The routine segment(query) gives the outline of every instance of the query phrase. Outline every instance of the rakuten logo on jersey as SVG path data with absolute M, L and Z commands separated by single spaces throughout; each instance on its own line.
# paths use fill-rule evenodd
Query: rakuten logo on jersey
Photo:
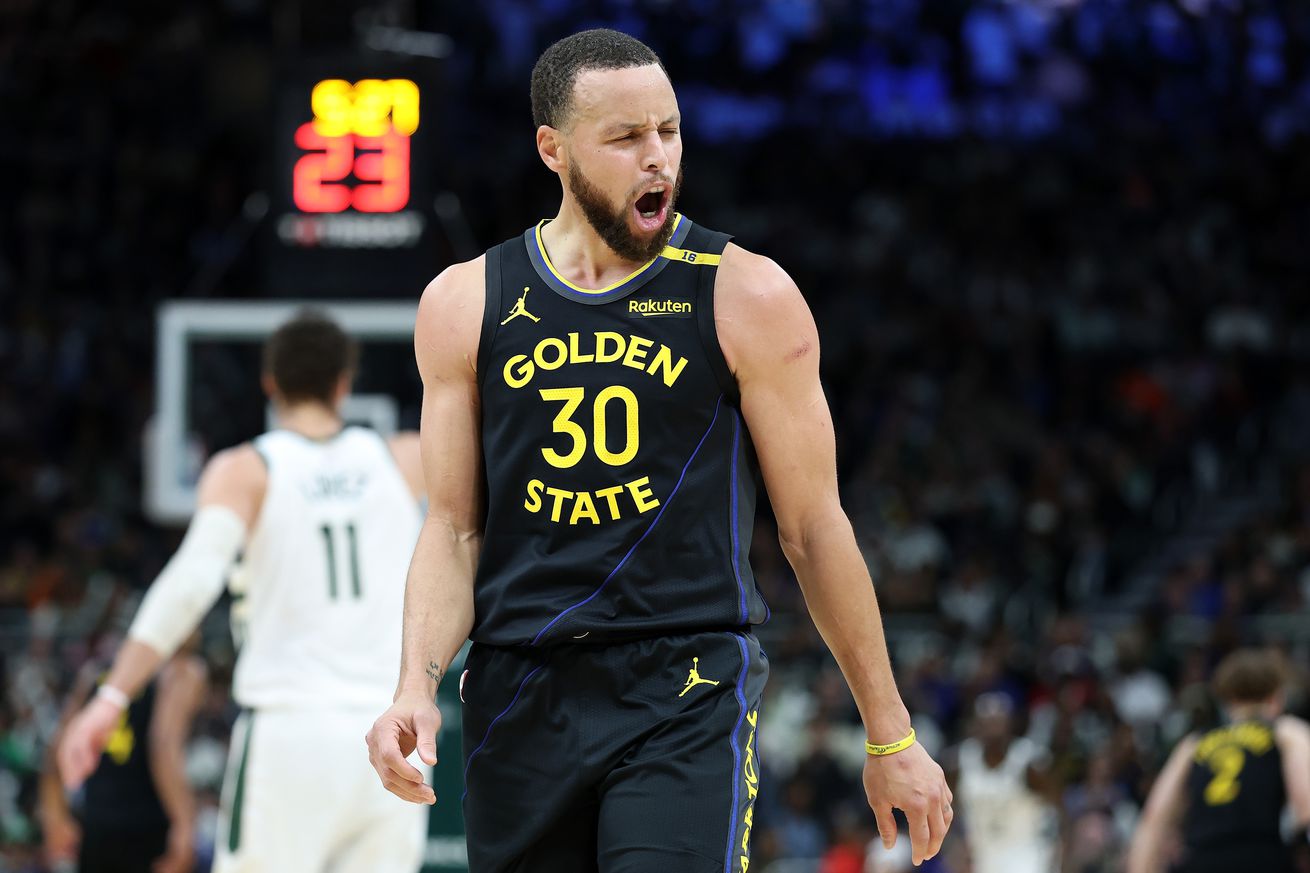
M 661 300 L 650 299 L 642 300 L 629 300 L 628 315 L 634 317 L 667 317 L 688 318 L 692 317 L 692 304 L 690 300 L 673 298 Z

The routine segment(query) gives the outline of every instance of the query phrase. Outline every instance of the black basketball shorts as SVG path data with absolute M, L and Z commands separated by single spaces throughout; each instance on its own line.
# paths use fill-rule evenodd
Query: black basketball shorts
M 1189 852 L 1182 862 L 1174 869 L 1172 873 L 1236 873 L 1243 871 L 1266 873 L 1294 873 L 1292 855 L 1288 848 L 1278 843 L 1265 843 L 1250 845 L 1209 846 Z
M 134 828 L 115 827 L 97 823 L 87 823 L 83 828 L 78 865 L 79 873 L 150 873 L 154 864 L 167 850 L 167 824 Z
M 759 787 L 758 718 L 769 663 L 752 633 L 723 631 L 601 645 L 578 644 L 537 649 L 473 646 L 462 679 L 465 785 L 464 806 L 471 873 L 743 873 L 748 870 L 753 805 Z

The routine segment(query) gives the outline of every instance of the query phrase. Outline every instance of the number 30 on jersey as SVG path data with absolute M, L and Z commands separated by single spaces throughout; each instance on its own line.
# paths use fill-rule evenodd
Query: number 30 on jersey
M 539 389 L 542 399 L 549 403 L 562 403 L 552 422 L 552 432 L 566 439 L 540 449 L 543 459 L 555 469 L 569 469 L 577 466 L 589 450 L 602 462 L 611 467 L 621 467 L 636 459 L 640 444 L 640 416 L 638 399 L 632 390 L 622 385 L 611 385 L 601 390 L 590 402 L 591 434 L 584 427 L 586 412 L 580 412 L 589 399 L 584 387 Z M 651 489 L 648 475 L 631 481 L 590 491 L 576 491 L 549 486 L 541 478 L 529 480 L 524 508 L 535 514 L 544 512 L 553 523 L 580 524 L 584 522 L 597 525 L 605 521 L 617 521 L 626 515 L 645 513 L 661 505 Z M 616 403 L 622 407 L 624 425 L 621 444 L 611 438 L 607 425 L 609 409 Z
M 639 446 L 639 408 L 636 396 L 628 387 L 613 385 L 602 390 L 593 401 L 593 431 L 591 444 L 596 455 L 605 464 L 618 467 L 628 463 L 636 456 Z M 571 448 L 563 454 L 551 447 L 542 448 L 542 455 L 548 463 L 557 468 L 564 469 L 575 467 L 586 451 L 588 442 L 585 430 L 572 418 L 585 400 L 585 389 L 581 387 L 540 389 L 541 397 L 547 401 L 562 401 L 564 405 L 556 415 L 553 424 L 553 432 L 567 435 L 571 440 Z M 620 401 L 625 409 L 625 440 L 621 449 L 615 453 L 609 449 L 606 420 L 607 405 L 612 401 Z

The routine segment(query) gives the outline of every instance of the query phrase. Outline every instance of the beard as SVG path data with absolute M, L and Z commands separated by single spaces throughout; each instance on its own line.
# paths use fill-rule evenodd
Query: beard
M 673 232 L 675 219 L 674 208 L 682 187 L 683 175 L 680 170 L 668 202 L 666 218 L 657 232 L 648 239 L 637 237 L 629 228 L 628 217 L 632 204 L 627 197 L 619 209 L 614 209 L 602 191 L 583 174 L 576 163 L 570 163 L 568 173 L 569 187 L 589 224 L 612 251 L 623 259 L 636 262 L 645 262 L 654 259 L 670 241 Z

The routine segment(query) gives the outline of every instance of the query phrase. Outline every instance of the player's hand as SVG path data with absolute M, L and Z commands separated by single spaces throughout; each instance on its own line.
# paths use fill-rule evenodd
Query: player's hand
M 193 867 L 195 854 L 193 829 L 188 823 L 171 823 L 168 832 L 165 853 L 155 860 L 150 873 L 189 873 Z
M 435 794 L 432 787 L 424 783 L 422 773 L 405 759 L 417 748 L 421 760 L 428 765 L 436 764 L 436 737 L 441 725 L 441 713 L 431 701 L 423 698 L 401 697 L 385 712 L 380 716 L 366 735 L 370 761 L 387 790 L 407 801 L 428 804 L 435 804 Z
M 57 752 L 57 762 L 62 781 L 68 790 L 76 790 L 96 768 L 109 737 L 123 716 L 123 710 L 113 702 L 97 696 L 87 703 L 70 723 L 59 745 Z
M 889 849 L 896 843 L 897 827 L 892 811 L 894 807 L 900 809 L 906 814 L 911 842 L 913 863 L 917 866 L 937 854 L 953 819 L 952 796 L 942 769 L 919 744 L 916 743 L 903 751 L 885 756 L 868 756 L 864 767 L 863 780 L 869 803 L 875 815 L 884 846 Z

